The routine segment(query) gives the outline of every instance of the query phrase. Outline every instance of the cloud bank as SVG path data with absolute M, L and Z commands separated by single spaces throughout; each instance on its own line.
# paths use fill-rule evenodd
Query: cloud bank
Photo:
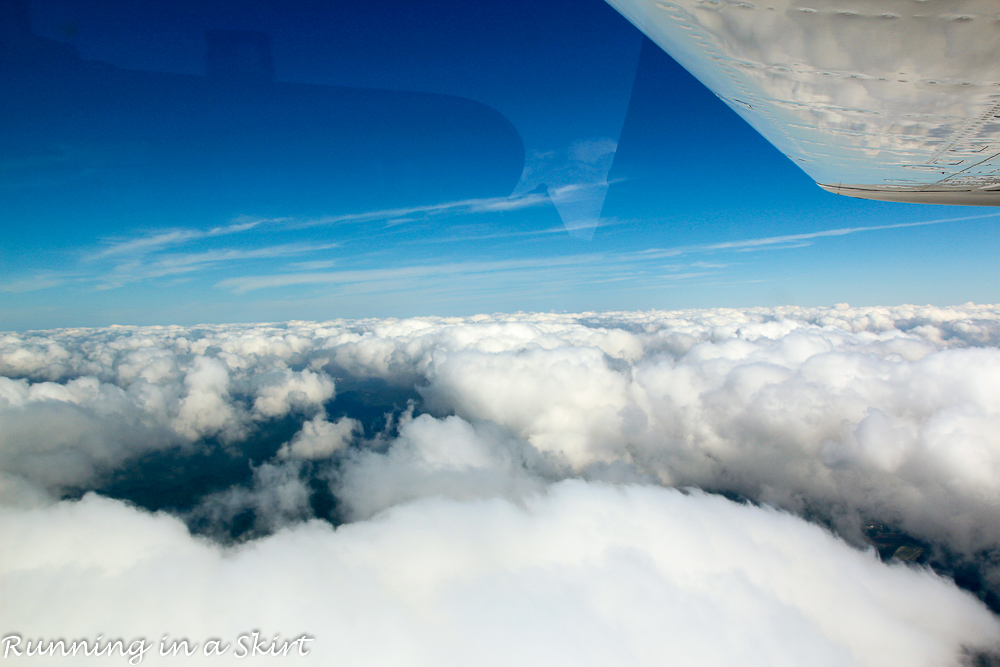
M 0 487 L 4 535 L 2 628 L 28 637 L 143 636 L 235 637 L 250 631 L 315 636 L 314 658 L 346 664 L 804 664 L 954 664 L 978 651 L 997 650 L 1000 625 L 981 600 L 997 608 L 1000 576 L 1000 306 L 793 308 L 622 313 L 545 314 L 185 327 L 121 327 L 12 333 L 0 336 Z M 58 610 L 42 591 L 59 591 Z
M 856 552 L 817 527 L 776 511 L 738 505 L 720 498 L 649 487 L 621 488 L 569 480 L 519 506 L 501 498 L 462 503 L 433 498 L 395 508 L 373 521 L 332 528 L 322 523 L 305 523 L 230 552 L 193 540 L 176 518 L 144 514 L 96 495 L 46 508 L 5 512 L 3 531 L 20 535 L 18 546 L 3 557 L 6 624 L 16 619 L 23 637 L 95 636 L 113 626 L 117 635 L 158 639 L 166 627 L 174 637 L 197 642 L 211 636 L 230 641 L 257 628 L 267 636 L 315 636 L 310 655 L 317 662 L 345 664 L 455 665 L 654 664 L 845 665 L 951 664 L 960 645 L 986 644 L 998 635 L 1000 624 L 972 598 L 926 572 L 879 563 L 873 554 Z M 66 592 L 57 608 L 37 598 L 41 584 Z M 194 655 L 195 664 L 219 659 Z

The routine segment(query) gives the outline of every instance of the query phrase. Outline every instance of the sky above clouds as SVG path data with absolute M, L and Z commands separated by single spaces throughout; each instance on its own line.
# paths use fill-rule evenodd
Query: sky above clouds
M 603 2 L 470 4 L 442 0 L 419 8 L 402 2 L 357 5 L 318 3 L 133 3 L 35 1 L 25 5 L 38 52 L 60 52 L 29 73 L 6 69 L 13 94 L 2 108 L 7 128 L 0 209 L 5 230 L 0 271 L 0 313 L 5 329 L 387 316 L 471 314 L 475 312 L 854 303 L 952 303 L 996 301 L 996 219 L 990 210 L 867 202 L 828 195 Z M 206 31 L 266 31 L 272 68 L 240 77 L 216 72 L 206 55 Z M 251 48 L 230 36 L 230 51 Z

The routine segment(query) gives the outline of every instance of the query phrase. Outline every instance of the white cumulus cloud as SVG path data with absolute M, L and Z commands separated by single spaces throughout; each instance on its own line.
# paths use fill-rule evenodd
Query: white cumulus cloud
M 999 636 L 995 615 L 938 573 L 950 574 L 997 609 L 1000 594 L 1000 307 L 968 304 L 956 307 L 791 308 L 564 314 L 518 314 L 185 327 L 118 327 L 0 335 L 0 514 L 3 518 L 2 625 L 27 637 L 62 635 L 233 637 L 251 631 L 313 636 L 321 664 L 926 664 L 954 664 Z
M 0 567 L 6 597 L 0 618 L 26 638 L 108 634 L 159 641 L 164 634 L 200 643 L 213 636 L 231 642 L 255 629 L 289 638 L 310 635 L 310 664 L 461 665 L 789 665 L 951 665 L 967 650 L 996 645 L 1000 623 L 973 598 L 931 573 L 904 566 L 888 566 L 795 517 L 710 496 L 657 488 L 564 482 L 518 506 L 506 500 L 426 501 L 399 507 L 370 521 L 334 529 L 322 523 L 306 523 L 232 551 L 193 540 L 176 519 L 142 512 L 95 496 L 42 509 L 5 511 L 2 532 L 19 536 L 15 550 L 6 539 Z M 188 662 L 209 664 L 221 658 L 194 654 Z M 146 664 L 173 664 L 153 653 Z

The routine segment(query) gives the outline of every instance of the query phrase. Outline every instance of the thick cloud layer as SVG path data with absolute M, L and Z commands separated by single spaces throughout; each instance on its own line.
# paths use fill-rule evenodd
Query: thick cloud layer
M 306 368 L 290 368 L 313 343 L 292 334 L 265 336 L 266 329 L 194 331 L 177 328 L 140 329 L 116 327 L 104 330 L 66 330 L 23 337 L 9 334 L 0 339 L 0 398 L 0 465 L 5 473 L 21 476 L 52 490 L 93 483 L 99 475 L 149 451 L 186 446 L 212 438 L 235 444 L 251 438 L 257 425 L 293 414 L 315 415 L 334 394 L 334 383 L 327 373 Z
M 9 549 L 18 565 L 4 574 L 5 600 L 36 596 L 34 585 L 76 590 L 72 603 L 48 625 L 19 625 L 12 619 L 41 617 L 46 606 L 4 608 L 4 625 L 24 633 L 89 632 L 84 611 L 103 589 L 113 597 L 93 603 L 110 614 L 100 627 L 117 633 L 208 632 L 213 617 L 226 626 L 216 631 L 315 632 L 282 622 L 310 608 L 330 620 L 322 636 L 367 637 L 409 664 L 456 661 L 484 649 L 501 664 L 528 659 L 516 650 L 574 656 L 588 643 L 563 642 L 568 631 L 595 640 L 585 664 L 748 663 L 720 644 L 757 646 L 763 664 L 801 664 L 802 651 L 818 651 L 833 664 L 900 664 L 913 632 L 930 642 L 915 664 L 946 664 L 997 629 L 987 612 L 930 572 L 882 565 L 790 515 L 701 494 L 681 495 L 658 487 L 698 488 L 786 510 L 831 528 L 855 547 L 874 544 L 882 557 L 928 563 L 996 606 L 1000 596 L 1000 306 L 796 309 L 795 308 L 565 315 L 544 314 L 251 325 L 64 330 L 0 336 L 0 488 L 10 533 L 30 535 L 25 516 L 63 559 L 35 566 L 29 540 Z M 171 553 L 195 560 L 155 584 L 186 591 L 182 573 L 216 568 L 204 595 L 238 599 L 231 576 L 302 587 L 304 593 L 244 606 L 255 618 L 222 614 L 206 597 L 190 596 L 193 624 L 180 626 L 161 611 L 118 631 L 125 606 L 112 592 L 141 586 Z M 81 524 L 108 516 L 96 534 L 128 526 L 154 542 L 121 568 L 108 545 L 124 540 L 106 534 L 86 556 L 65 546 L 83 539 L 58 531 L 73 512 Z M 353 589 L 304 551 L 333 550 L 332 563 L 361 543 L 374 560 Z M 842 627 L 789 591 L 820 586 L 819 598 L 856 620 Z M 175 520 L 84 494 L 89 489 L 173 514 L 194 531 L 230 547 L 198 542 Z M 362 629 L 325 608 L 347 598 L 379 628 Z M 106 561 L 115 573 L 91 592 L 81 572 Z M 578 561 L 560 560 L 561 540 L 588 542 Z M 701 560 L 714 569 L 720 588 L 693 583 Z M 497 637 L 527 632 L 514 652 L 494 650 Z M 798 645 L 779 628 L 790 623 L 812 639 Z M 865 637 L 875 627 L 893 640 L 878 648 Z M 751 523 L 771 532 L 763 543 L 744 534 Z M 479 613 L 492 620 L 497 632 L 470 625 Z M 679 544 L 693 555 L 660 561 Z M 405 597 L 423 586 L 428 597 L 417 604 Z M 384 589 L 383 578 L 403 577 L 400 589 Z M 701 626 L 660 642 L 686 623 Z M 667 597 L 701 611 L 685 615 Z M 464 638 L 445 649 L 445 631 Z M 465 553 L 455 573 L 440 570 Z M 833 605 L 827 597 L 842 589 L 845 598 Z M 616 541 L 620 529 L 636 540 Z
M 374 520 L 333 528 L 323 523 L 304 524 L 229 552 L 191 539 L 180 522 L 164 515 L 153 516 L 95 496 L 42 509 L 8 511 L 4 518 L 3 533 L 18 536 L 16 549 L 4 542 L 5 625 L 16 623 L 23 639 L 108 635 L 159 642 L 163 633 L 202 644 L 212 637 L 231 642 L 258 628 L 267 638 L 312 636 L 310 655 L 317 664 L 368 665 L 735 665 L 953 665 L 963 646 L 989 646 L 1000 634 L 1000 623 L 973 598 L 927 572 L 881 564 L 873 554 L 857 552 L 816 527 L 774 511 L 739 505 L 720 498 L 649 487 L 615 487 L 564 481 L 542 496 L 529 496 L 522 507 L 500 499 L 471 502 L 428 500 L 394 509 Z M 60 590 L 58 605 L 38 594 L 44 590 Z M 149 664 L 169 664 L 177 658 L 154 655 Z M 195 655 L 188 660 L 210 664 L 220 658 Z

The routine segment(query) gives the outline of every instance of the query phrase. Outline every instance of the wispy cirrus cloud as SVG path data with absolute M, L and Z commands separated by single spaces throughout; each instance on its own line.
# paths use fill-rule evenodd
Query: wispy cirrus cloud
M 473 214 L 483 214 L 507 212 L 543 206 L 553 203 L 565 201 L 569 202 L 592 197 L 595 190 L 608 187 L 606 182 L 579 181 L 556 185 L 549 185 L 543 189 L 539 186 L 532 192 L 505 197 L 471 198 L 418 206 L 383 209 L 297 220 L 286 218 L 265 219 L 260 222 L 281 223 L 292 229 L 381 221 L 390 224 L 400 224 L 424 220 L 429 218 Z
M 683 255 L 728 250 L 742 252 L 747 252 L 762 249 L 780 249 L 806 247 L 811 241 L 821 238 L 838 237 L 868 232 L 927 226 L 960 221 L 999 217 L 1000 213 L 990 213 L 977 215 L 946 218 L 925 221 L 866 226 L 838 228 L 805 233 L 754 238 L 708 244 L 681 246 L 670 248 L 651 248 L 635 254 L 647 257 L 675 257 Z
M 317 252 L 338 247 L 336 243 L 317 244 L 303 243 L 291 243 L 250 249 L 221 249 L 187 253 L 174 253 L 160 256 L 148 261 L 136 260 L 117 265 L 110 271 L 96 278 L 102 290 L 118 287 L 131 282 L 199 271 L 211 268 L 221 264 L 248 260 L 281 258 Z
M 275 219 L 287 223 L 290 228 L 305 228 L 332 225 L 381 221 L 392 223 L 404 223 L 433 217 L 477 213 L 491 213 L 518 210 L 544 205 L 549 201 L 547 193 L 535 192 L 520 196 L 464 199 L 428 205 L 395 208 L 320 217 L 306 220 L 292 221 L 285 219 Z
M 69 285 L 93 285 L 99 290 L 115 289 L 131 283 L 216 269 L 239 262 L 285 258 L 311 254 L 337 248 L 339 243 L 286 243 L 254 248 L 220 248 L 191 252 L 162 252 L 168 244 L 182 244 L 205 235 L 170 233 L 121 243 L 129 249 L 121 248 L 111 255 L 87 257 L 79 266 L 79 270 L 67 272 L 45 272 L 0 284 L 0 292 L 19 293 L 38 291 Z M 292 263 L 295 267 L 305 269 L 326 268 L 333 265 L 333 260 Z
M 678 282 L 717 275 L 724 264 L 686 263 L 665 263 L 658 261 L 640 261 L 623 254 L 586 253 L 564 256 L 514 260 L 450 262 L 415 264 L 374 269 L 357 269 L 334 271 L 305 271 L 234 277 L 221 280 L 214 286 L 240 294 L 261 290 L 311 285 L 348 286 L 354 291 L 391 291 L 450 292 L 461 291 L 467 293 L 492 292 L 502 285 L 524 294 L 554 289 L 573 290 L 601 284 L 628 281 L 637 284 Z
M 267 225 L 277 232 L 287 232 L 325 226 L 359 224 L 381 221 L 391 226 L 421 221 L 438 217 L 509 212 L 550 205 L 554 198 L 567 201 L 587 196 L 592 183 L 569 183 L 512 197 L 471 198 L 426 205 L 385 209 L 320 217 L 312 219 L 241 217 L 228 224 L 206 229 L 169 229 L 134 238 L 113 240 L 105 247 L 83 258 L 90 264 L 116 260 L 118 265 L 96 277 L 102 289 L 114 288 L 129 282 L 193 272 L 209 268 L 223 262 L 251 259 L 273 258 L 329 249 L 337 244 L 283 244 L 248 250 L 213 250 L 196 253 L 179 253 L 166 251 L 209 239 L 236 234 Z M 337 282 L 322 277 L 332 274 L 307 274 L 294 281 L 291 276 L 283 274 L 270 281 L 276 284 L 307 284 L 315 282 Z M 311 271 L 332 267 L 332 259 L 294 263 L 294 268 Z M 497 238 L 515 235 L 534 236 L 566 232 L 562 227 L 536 231 L 492 234 Z M 33 278 L 12 286 L 21 289 L 43 288 L 52 282 Z M 256 285 L 256 278 L 241 279 Z
M 253 229 L 265 221 L 264 219 L 240 218 L 230 224 L 219 226 L 205 230 L 193 229 L 175 229 L 162 231 L 133 239 L 113 241 L 105 248 L 87 258 L 97 260 L 111 257 L 148 254 L 169 247 L 181 245 L 195 240 L 235 234 Z M 267 220 L 272 223 L 278 220 Z
M 563 258 L 552 258 L 483 262 L 453 262 L 374 269 L 345 270 L 341 271 L 284 273 L 229 278 L 216 283 L 216 287 L 227 289 L 239 294 L 262 289 L 304 285 L 376 283 L 388 281 L 413 280 L 453 276 L 490 275 L 533 269 L 551 269 L 559 267 L 575 266 L 586 263 L 593 264 L 598 258 L 592 255 Z
M 22 293 L 43 290 L 61 286 L 73 281 L 78 277 L 74 274 L 64 273 L 42 273 L 32 276 L 0 284 L 0 292 L 11 293 Z
M 548 194 L 539 192 L 513 199 L 503 198 L 472 199 L 429 206 L 385 210 L 306 221 L 285 218 L 263 219 L 238 219 L 229 224 L 201 230 L 174 230 L 119 242 L 85 259 L 79 271 L 41 273 L 0 285 L 0 291 L 11 293 L 39 290 L 70 284 L 90 284 L 101 290 L 114 289 L 131 283 L 212 271 L 223 272 L 213 285 L 236 294 L 299 286 L 352 286 L 352 291 L 416 290 L 424 288 L 444 289 L 442 280 L 453 280 L 447 291 L 463 290 L 478 292 L 490 289 L 489 275 L 512 286 L 514 282 L 535 284 L 570 290 L 592 285 L 633 280 L 646 285 L 724 279 L 732 261 L 693 261 L 695 256 L 807 247 L 820 239 L 996 217 L 1000 212 L 913 222 L 828 229 L 810 232 L 625 252 L 586 253 L 510 260 L 506 259 L 466 261 L 466 257 L 446 254 L 431 262 L 405 257 L 377 260 L 351 253 L 335 258 L 322 252 L 339 247 L 339 243 L 307 241 L 245 248 L 205 247 L 208 239 L 237 234 L 267 224 L 273 233 L 340 222 L 400 219 L 394 216 L 439 215 L 510 210 L 535 206 L 548 199 Z M 478 242 L 511 237 L 530 238 L 565 233 L 563 228 L 548 227 L 535 230 L 489 230 L 401 241 L 402 245 Z M 294 261 L 257 265 L 257 272 L 246 276 L 243 262 L 300 258 Z M 583 186 L 565 186 L 566 191 L 581 190 Z M 192 252 L 178 251 L 190 245 Z M 691 260 L 676 261 L 687 255 Z
M 353 286 L 355 290 L 392 289 L 415 290 L 434 285 L 437 290 L 442 278 L 461 279 L 460 285 L 447 288 L 480 291 L 488 287 L 481 278 L 488 275 L 497 282 L 515 274 L 520 282 L 559 285 L 561 289 L 578 289 L 590 285 L 627 281 L 645 285 L 726 279 L 726 270 L 734 265 L 726 261 L 662 261 L 685 256 L 799 248 L 808 246 L 817 240 L 863 233 L 918 227 L 999 216 L 1000 212 L 925 221 L 839 228 L 803 233 L 743 239 L 732 241 L 615 253 L 588 253 L 512 261 L 446 261 L 435 263 L 415 263 L 375 268 L 354 268 L 332 271 L 320 270 L 332 266 L 331 262 L 302 262 L 289 266 L 294 270 L 227 278 L 216 283 L 216 287 L 240 294 L 267 289 L 312 285 Z M 520 236 L 539 236 L 565 231 L 558 228 L 438 237 L 435 242 L 451 241 L 456 242 Z M 471 207 L 470 199 L 462 205 Z

